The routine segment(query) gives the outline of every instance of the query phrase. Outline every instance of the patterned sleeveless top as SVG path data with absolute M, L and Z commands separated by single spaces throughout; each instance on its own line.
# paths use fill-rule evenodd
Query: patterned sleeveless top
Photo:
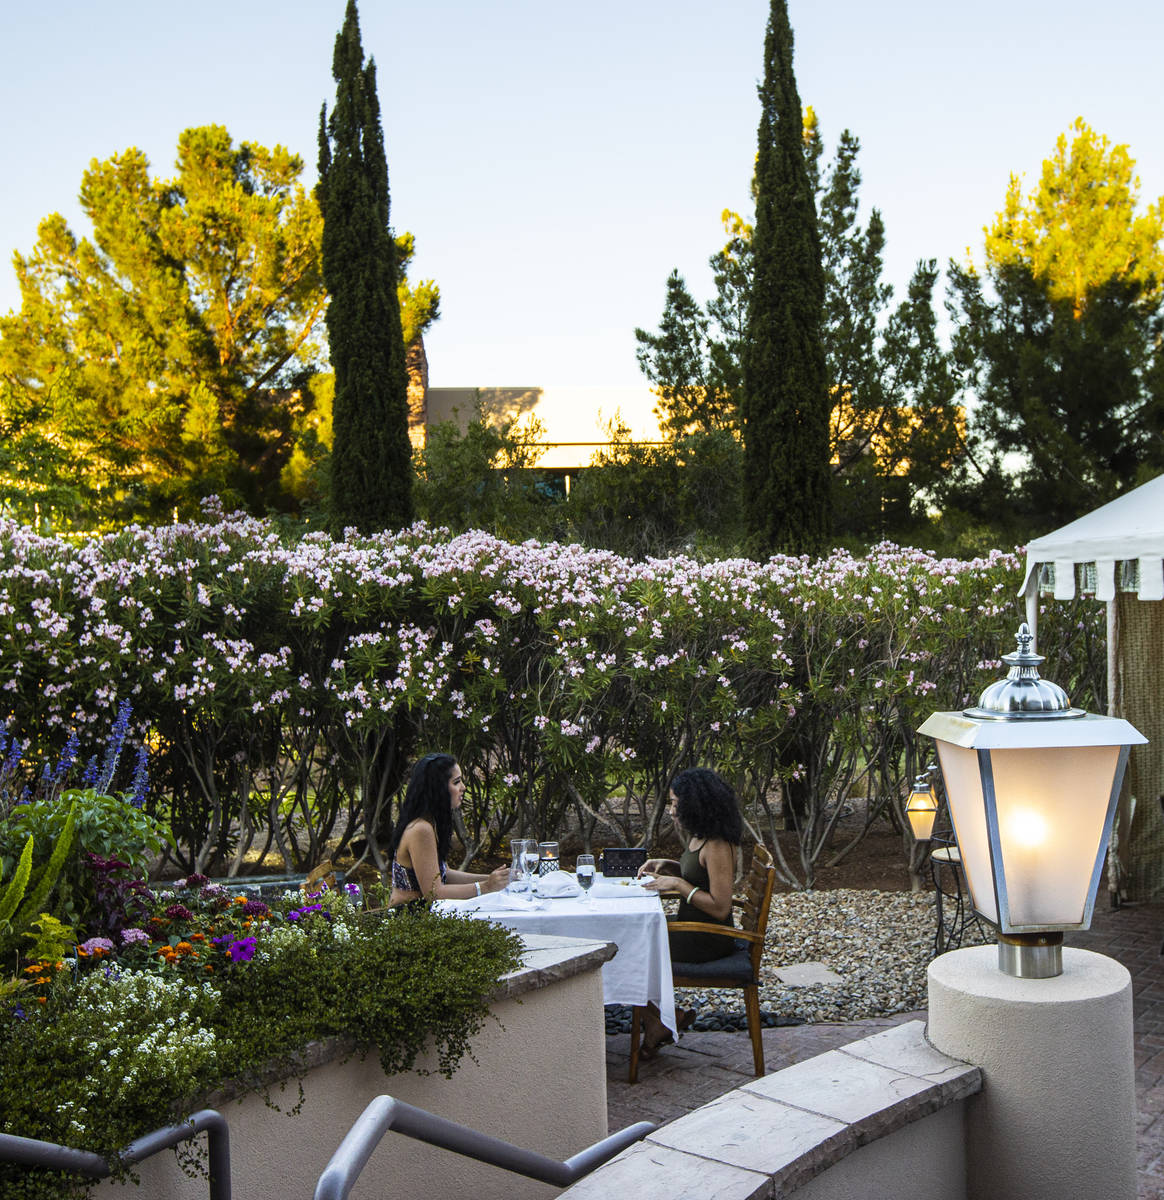
M 403 865 L 394 857 L 392 862 L 391 871 L 392 886 L 397 890 L 421 893 L 423 892 L 413 868 Z M 439 864 L 441 883 L 445 881 L 447 870 L 447 864 L 442 860 Z

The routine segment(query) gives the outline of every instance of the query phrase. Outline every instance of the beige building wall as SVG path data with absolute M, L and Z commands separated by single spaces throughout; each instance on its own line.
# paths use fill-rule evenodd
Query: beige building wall
M 498 420 L 513 419 L 520 423 L 535 417 L 544 428 L 540 440 L 547 446 L 537 465 L 548 469 L 571 470 L 589 465 L 598 450 L 610 444 L 606 426 L 617 418 L 628 427 L 634 441 L 651 443 L 663 440 L 653 409 L 658 400 L 648 387 L 530 387 L 429 388 L 427 392 L 427 421 L 429 425 L 453 419 L 464 429 L 473 414 L 475 400 L 479 398 L 487 415 Z

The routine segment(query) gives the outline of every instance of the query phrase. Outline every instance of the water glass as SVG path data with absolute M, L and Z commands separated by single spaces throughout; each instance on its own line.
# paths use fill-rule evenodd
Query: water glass
M 590 889 L 593 884 L 595 876 L 595 860 L 593 854 L 579 854 L 576 861 L 576 878 L 579 885 L 582 889 L 582 903 L 589 903 Z

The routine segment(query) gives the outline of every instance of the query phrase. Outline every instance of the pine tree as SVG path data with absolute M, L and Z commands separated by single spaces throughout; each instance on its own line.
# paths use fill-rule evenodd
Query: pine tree
M 320 123 L 318 200 L 323 218 L 322 260 L 325 284 L 331 299 L 327 319 L 331 362 L 335 373 L 330 499 L 332 530 L 353 526 L 366 533 L 407 524 L 413 515 L 411 451 L 407 428 L 407 379 L 400 307 L 397 292 L 396 251 L 389 224 L 389 190 L 373 59 L 364 62 L 355 0 L 349 0 L 342 29 L 336 38 L 333 62 L 336 98 L 330 118 L 324 105 Z
M 756 174 L 757 209 L 753 250 L 753 271 L 741 407 L 745 452 L 746 503 L 749 526 L 761 549 L 798 553 L 822 549 L 831 529 L 829 446 L 829 397 L 821 333 L 824 286 L 813 186 L 805 160 L 803 116 L 793 70 L 793 39 L 785 0 L 772 0 L 765 42 L 765 72 L 759 91 L 761 106 Z
M 234 142 L 225 127 L 205 126 L 181 132 L 173 176 L 156 176 L 143 152 L 134 148 L 90 164 L 81 179 L 80 200 L 93 237 L 78 237 L 58 213 L 43 220 L 33 252 L 13 257 L 22 297 L 20 312 L 0 318 L 0 505 L 28 520 L 38 512 L 56 525 L 90 527 L 133 520 L 166 520 L 174 510 L 196 512 L 199 498 L 215 491 L 226 505 L 261 511 L 287 503 L 278 477 L 294 446 L 293 426 L 309 401 L 307 382 L 323 361 L 322 332 L 325 295 L 319 269 L 320 220 L 316 207 L 300 182 L 303 160 L 283 148 Z
M 1164 198 L 1139 212 L 1139 182 L 1127 147 L 1110 143 L 1079 119 L 1045 162 L 1039 184 L 1024 198 L 1020 179 L 1012 177 L 1004 207 L 987 230 L 984 271 L 951 263 L 951 290 L 962 317 L 953 342 L 965 388 L 978 398 L 973 430 L 982 480 L 978 491 L 997 510 L 997 478 L 1013 491 L 1004 505 L 1037 529 L 1068 521 L 1159 471 L 1164 462 L 1164 352 Z M 1021 457 L 1017 472 L 998 468 L 1005 454 Z

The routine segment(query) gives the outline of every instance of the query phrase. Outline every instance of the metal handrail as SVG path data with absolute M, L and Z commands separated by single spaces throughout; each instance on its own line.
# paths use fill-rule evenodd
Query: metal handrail
M 314 1193 L 314 1200 L 345 1200 L 381 1139 L 390 1130 L 506 1170 L 563 1188 L 577 1181 L 656 1128 L 652 1122 L 638 1122 L 594 1144 L 561 1162 L 477 1131 L 384 1094 L 372 1100 L 348 1132 L 321 1175 Z
M 231 1200 L 229 1129 L 225 1118 L 215 1110 L 207 1109 L 195 1113 L 180 1124 L 154 1130 L 135 1140 L 116 1156 L 121 1163 L 130 1165 L 142 1162 L 162 1151 L 207 1132 L 209 1200 Z M 40 1140 L 0 1133 L 0 1160 L 24 1165 L 74 1173 L 96 1180 L 109 1176 L 112 1171 L 107 1161 L 98 1154 Z

